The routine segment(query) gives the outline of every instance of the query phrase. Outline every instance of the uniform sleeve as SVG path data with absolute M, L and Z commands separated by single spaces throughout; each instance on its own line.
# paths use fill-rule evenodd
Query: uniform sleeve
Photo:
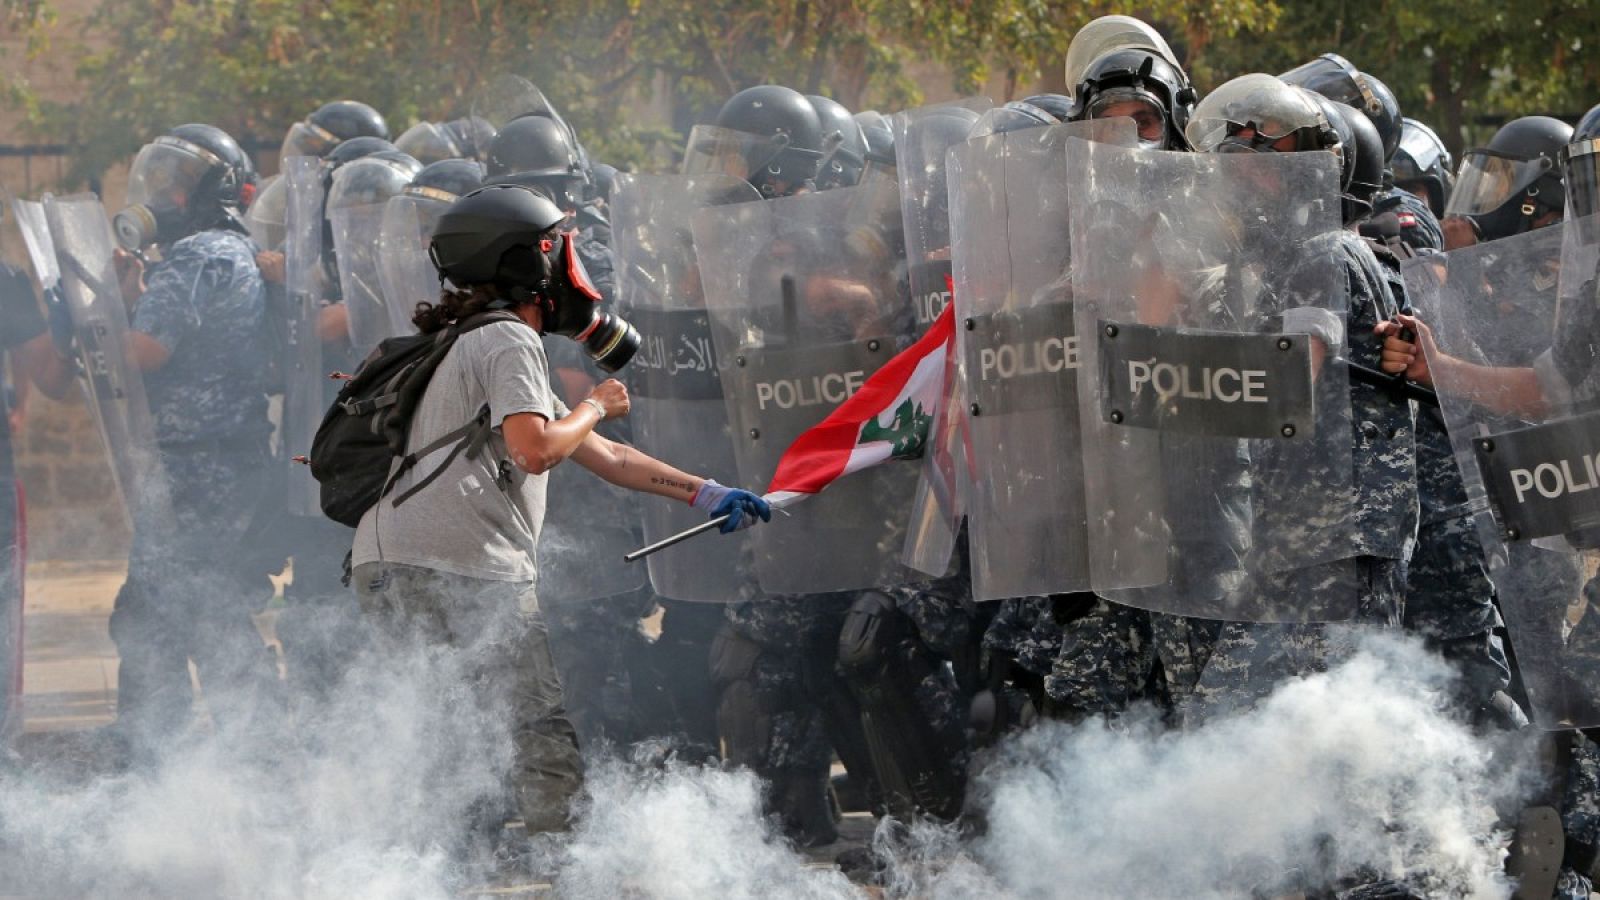
M 205 256 L 184 247 L 175 247 L 174 256 L 152 267 L 146 279 L 146 290 L 138 300 L 130 326 L 135 331 L 148 335 L 159 343 L 170 353 L 176 351 L 183 341 L 199 329 L 201 321 L 198 299 L 201 295 L 208 262 Z
M 516 323 L 505 322 L 486 326 L 465 337 L 479 337 L 484 345 L 478 368 L 490 409 L 492 425 L 499 428 L 507 417 L 522 413 L 532 413 L 550 420 L 557 419 L 565 409 L 554 396 L 550 386 L 548 365 L 540 339 L 531 329 Z

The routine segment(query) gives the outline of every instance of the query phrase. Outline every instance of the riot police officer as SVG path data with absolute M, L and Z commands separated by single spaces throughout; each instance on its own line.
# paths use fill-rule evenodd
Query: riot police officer
M 143 372 L 167 490 L 142 485 L 132 493 L 133 539 L 126 580 L 118 594 L 109 627 L 120 657 L 117 731 L 143 759 L 167 745 L 187 726 L 191 711 L 190 660 L 199 672 L 211 716 L 227 734 L 261 738 L 282 726 L 276 666 L 250 616 L 267 599 L 265 571 L 240 571 L 245 533 L 269 485 L 265 342 L 265 287 L 240 216 L 255 175 L 250 159 L 230 136 L 211 125 L 180 125 L 143 147 L 131 166 L 127 209 L 118 214 L 118 239 L 129 248 L 159 247 L 162 259 L 149 266 L 128 252 L 117 255 L 122 292 L 132 302 L 127 357 Z M 73 380 L 68 360 L 57 358 L 54 370 L 35 379 L 46 392 L 59 395 Z

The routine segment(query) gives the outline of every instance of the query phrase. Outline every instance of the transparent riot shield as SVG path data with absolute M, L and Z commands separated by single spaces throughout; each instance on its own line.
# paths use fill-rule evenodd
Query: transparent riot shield
M 1546 730 L 1600 725 L 1600 612 L 1593 604 L 1600 562 L 1600 452 L 1600 351 L 1592 341 L 1597 317 L 1596 246 L 1576 239 L 1563 251 L 1563 229 L 1558 226 L 1405 262 L 1407 293 L 1432 336 L 1427 362 L 1444 414 L 1535 721 Z
M 654 176 L 623 174 L 616 179 L 611 206 L 620 308 L 643 336 L 643 345 L 624 372 L 630 391 L 634 442 L 646 452 L 686 470 L 732 485 L 741 484 L 700 272 L 690 225 L 695 214 L 705 208 L 759 200 L 756 190 L 741 178 L 726 175 Z M 747 567 L 741 564 L 750 533 L 733 536 L 685 542 L 648 558 L 649 577 L 656 592 L 671 599 L 700 602 L 732 602 L 747 580 Z M 645 541 L 654 542 L 702 523 L 705 515 L 681 503 L 641 502 Z
M 436 303 L 441 291 L 441 281 L 428 255 L 428 246 L 439 215 L 450 204 L 441 200 L 431 200 L 408 195 L 390 198 L 384 211 L 380 241 L 380 279 L 393 334 L 406 334 L 414 330 L 411 320 L 418 303 Z
M 284 243 L 287 328 L 282 436 L 288 468 L 288 510 L 295 515 L 321 516 L 319 484 L 311 477 L 308 467 L 292 461 L 295 456 L 307 455 L 326 408 L 326 376 L 319 326 L 325 291 L 322 256 L 324 189 L 317 157 L 292 157 L 285 161 L 286 202 Z
M 398 334 L 382 288 L 380 242 L 386 205 L 378 203 L 333 210 L 328 213 L 340 281 L 341 296 L 347 312 L 349 337 L 356 357 L 363 358 L 383 340 Z
M 964 142 L 972 129 L 993 103 L 986 98 L 978 97 L 896 113 L 887 121 L 894 137 L 903 237 L 906 247 L 907 277 L 919 331 L 928 328 L 951 301 L 951 214 L 946 175 L 946 151 Z M 928 574 L 943 575 L 948 568 L 964 511 L 965 479 L 957 476 L 965 466 L 956 443 L 965 433 L 965 417 L 959 410 L 964 387 L 957 378 L 946 383 L 946 396 L 923 467 L 924 473 L 909 511 L 911 525 L 904 554 L 905 564 Z
M 1330 153 L 1193 154 L 1127 149 L 1073 139 L 1068 142 L 1066 164 L 1072 249 L 1090 582 L 1095 591 L 1118 603 L 1201 618 L 1241 621 L 1333 621 L 1351 618 L 1357 611 L 1356 557 L 1359 550 L 1348 372 L 1338 363 L 1349 302 L 1341 241 L 1337 162 Z
M 1077 137 L 1133 148 L 1138 136 L 1131 119 L 1108 119 L 1018 131 L 975 139 L 950 150 L 949 173 L 958 354 L 966 374 L 967 455 L 972 485 L 967 506 L 974 597 L 983 600 L 1083 591 L 1090 587 L 1077 380 L 1078 343 L 1073 316 L 1066 140 Z
M 693 219 L 694 243 L 719 359 L 741 484 L 758 489 L 769 484 L 780 457 L 798 435 L 821 420 L 917 334 L 914 314 L 899 275 L 904 251 L 892 238 L 900 214 L 892 189 L 866 186 L 701 210 Z M 757 574 L 763 590 L 777 594 L 813 594 L 901 583 L 921 576 L 900 565 L 908 506 L 913 499 L 919 466 L 890 463 L 841 479 L 820 494 L 794 506 L 782 521 L 753 532 Z M 893 447 L 925 428 L 932 411 L 908 404 L 887 421 L 869 422 L 862 428 Z
M 56 259 L 62 297 L 71 313 L 84 391 L 108 453 L 114 475 L 130 516 L 138 522 L 168 522 L 167 476 L 160 461 L 153 422 L 141 374 L 127 357 L 128 309 L 121 293 L 113 258 L 114 239 L 104 207 L 93 194 L 83 194 L 60 198 L 45 195 L 42 207 Z
M 508 74 L 494 78 L 473 100 L 471 116 L 496 130 L 503 128 L 512 121 L 527 116 L 537 116 L 551 119 L 566 133 L 585 170 L 589 169 L 589 161 L 577 134 L 539 88 L 526 78 Z M 483 141 L 479 148 L 480 155 L 487 153 L 488 141 Z
M 895 138 L 896 168 L 900 184 L 899 198 L 902 212 L 907 264 L 915 312 L 920 327 L 926 329 L 950 301 L 948 282 L 951 274 L 951 217 L 946 172 L 946 154 L 949 149 L 966 141 L 973 126 L 993 103 L 979 96 L 954 103 L 919 108 L 894 114 L 890 120 Z

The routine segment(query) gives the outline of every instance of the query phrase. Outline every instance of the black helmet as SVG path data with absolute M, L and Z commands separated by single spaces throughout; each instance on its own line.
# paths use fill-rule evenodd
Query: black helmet
M 1011 101 L 1003 105 L 986 110 L 970 130 L 968 139 L 1059 124 L 1059 120 L 1049 113 L 1025 101 Z
M 845 107 L 832 99 L 817 95 L 806 95 L 816 111 L 822 126 L 825 157 L 819 165 L 816 181 L 819 190 L 852 186 L 858 183 L 865 164 L 867 145 L 860 125 Z
M 488 145 L 485 182 L 489 184 L 517 183 L 542 190 L 564 209 L 574 211 L 585 197 L 588 181 L 582 161 L 567 132 L 557 121 L 541 116 L 526 116 L 508 123 Z
M 1396 98 L 1383 82 L 1358 70 L 1347 60 L 1337 54 L 1326 53 L 1279 76 L 1285 81 L 1361 111 L 1377 129 L 1387 157 L 1392 155 L 1398 147 L 1401 135 L 1401 112 Z
M 567 215 L 539 191 L 519 184 L 488 185 L 459 198 L 439 217 L 430 242 L 430 257 L 442 277 L 461 287 L 490 284 L 501 292 L 501 305 L 532 302 L 541 307 L 543 333 L 561 334 L 580 342 L 603 370 L 616 372 L 631 359 L 642 341 L 637 331 L 619 317 L 599 311 L 600 295 L 591 283 L 575 250 L 572 233 L 563 234 L 558 230 Z
M 358 137 L 374 137 L 388 140 L 390 133 L 386 121 L 373 107 L 361 102 L 344 100 L 331 102 L 320 107 L 304 120 L 292 126 L 285 138 L 280 153 L 280 162 L 294 156 L 310 156 L 325 157 L 328 152 L 343 142 Z
M 567 216 L 548 197 L 522 185 L 499 184 L 484 187 L 458 198 L 438 219 L 430 245 L 430 256 L 440 275 L 461 288 L 487 283 L 509 290 L 521 288 L 531 292 L 538 290 L 540 281 L 549 279 L 548 268 L 541 268 L 529 258 L 544 255 L 543 245 L 559 237 L 558 228 Z
M 1493 240 L 1529 231 L 1534 221 L 1551 213 L 1563 213 L 1565 201 L 1560 156 L 1573 137 L 1574 129 L 1559 120 L 1541 115 L 1518 118 L 1501 127 L 1484 148 L 1471 149 L 1464 156 L 1455 186 L 1445 210 L 1445 215 L 1470 218 L 1482 240 Z
M 1340 182 L 1342 197 L 1349 197 L 1357 170 L 1359 149 L 1356 133 L 1353 124 L 1357 117 L 1344 113 L 1351 108 L 1306 89 L 1304 95 L 1318 107 L 1320 113 L 1331 126 L 1336 137 L 1333 145 L 1324 148 L 1336 153 L 1340 161 Z M 1380 182 L 1382 169 L 1381 164 L 1378 171 Z
M 1417 120 L 1406 118 L 1402 120 L 1402 130 L 1399 148 L 1390 159 L 1395 185 L 1425 199 L 1434 215 L 1442 215 L 1454 182 L 1454 165 L 1450 153 L 1436 133 L 1425 124 Z
M 1342 117 L 1332 120 L 1326 113 L 1318 95 L 1288 84 L 1271 75 L 1252 73 L 1229 80 L 1202 99 L 1195 108 L 1185 131 L 1189 144 L 1198 152 L 1261 151 L 1282 138 L 1293 138 L 1293 152 L 1320 150 L 1340 151 L 1342 142 L 1351 135 Z M 1342 162 L 1341 185 L 1347 184 L 1352 171 Z M 1254 133 L 1248 138 L 1242 136 L 1245 131 Z
M 464 159 L 445 159 L 423 166 L 403 190 L 403 194 L 448 202 L 452 202 L 462 196 L 482 186 L 483 174 L 482 166 L 474 160 Z
M 824 155 L 823 126 L 816 109 L 805 96 L 790 88 L 769 84 L 748 88 L 737 93 L 725 103 L 714 121 L 717 128 L 756 138 L 741 150 L 747 178 L 765 197 L 789 193 L 815 178 Z
M 1058 121 L 1065 122 L 1073 120 L 1076 116 L 1077 105 L 1072 98 L 1066 95 L 1051 93 L 1045 93 L 1024 98 L 1023 101 L 1054 116 Z
M 490 123 L 480 118 L 468 117 L 442 123 L 420 122 L 410 128 L 395 141 L 396 147 L 426 165 L 444 159 L 476 159 L 483 153 L 497 131 Z
M 615 179 L 619 173 L 615 167 L 604 163 L 593 163 L 590 174 L 592 181 L 591 194 L 596 199 L 609 202 L 615 185 Z
M 323 157 L 325 170 L 330 173 L 347 163 L 366 156 L 386 152 L 396 152 L 399 148 L 385 139 L 372 136 L 361 136 L 344 141 L 332 149 Z
M 1185 74 L 1156 51 L 1142 48 L 1125 48 L 1111 51 L 1089 62 L 1074 93 L 1081 118 L 1100 118 L 1106 110 L 1119 103 L 1134 102 L 1149 107 L 1152 115 L 1161 117 L 1159 137 L 1152 134 L 1156 122 L 1140 122 L 1140 144 L 1155 149 L 1189 149 L 1183 131 L 1193 110 L 1197 95 Z
M 858 112 L 854 117 L 861 126 L 866 146 L 866 157 L 869 162 L 891 167 L 895 166 L 895 156 L 893 131 L 887 119 L 880 113 L 874 110 Z
M 1347 225 L 1371 215 L 1375 196 L 1383 187 L 1384 163 L 1384 148 L 1376 129 L 1368 118 L 1353 108 L 1343 104 L 1327 101 L 1325 112 L 1342 118 L 1350 134 L 1350 141 L 1343 146 L 1343 156 L 1348 162 L 1352 174 L 1342 196 L 1343 220 Z
M 326 208 L 329 213 L 336 210 L 385 203 L 391 198 L 400 194 L 422 170 L 422 166 L 413 158 L 398 151 L 386 151 L 366 156 L 343 165 L 333 174 L 327 197 Z
M 142 148 L 131 166 L 126 197 L 128 206 L 115 217 L 114 226 L 119 244 L 132 251 L 154 244 L 167 244 L 207 228 L 230 227 L 245 231 L 240 215 L 254 197 L 256 174 L 250 158 L 230 135 L 218 128 L 202 124 L 180 125 Z

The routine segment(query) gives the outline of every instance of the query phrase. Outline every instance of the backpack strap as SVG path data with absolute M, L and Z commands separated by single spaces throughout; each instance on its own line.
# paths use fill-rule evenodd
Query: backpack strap
M 455 445 L 446 459 L 429 474 L 394 499 L 390 505 L 395 508 L 434 482 L 462 452 L 466 450 L 468 459 L 475 459 L 487 441 L 491 431 L 489 406 L 484 405 L 473 419 L 462 426 L 447 433 L 424 447 L 401 458 L 379 495 L 380 500 L 390 492 L 400 477 L 413 468 L 423 458 L 438 450 L 450 445 Z

